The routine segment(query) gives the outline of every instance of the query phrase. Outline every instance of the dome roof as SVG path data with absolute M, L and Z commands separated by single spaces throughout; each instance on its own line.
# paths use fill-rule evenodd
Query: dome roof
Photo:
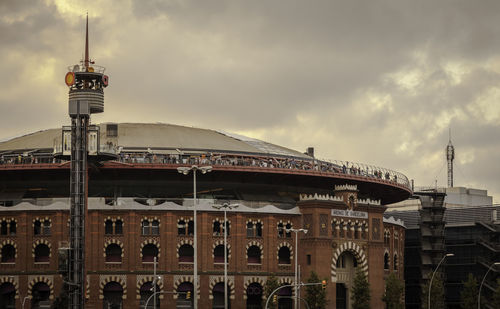
M 291 156 L 305 158 L 310 158 L 306 155 L 297 151 L 259 140 L 239 135 L 216 130 L 204 129 L 168 124 L 154 123 L 105 123 L 100 125 L 100 144 L 111 144 L 124 150 L 133 151 L 149 150 L 153 152 L 174 153 L 189 151 L 244 153 L 253 154 Z M 61 134 L 62 130 L 59 128 L 40 131 L 11 139 L 0 143 L 0 153 L 11 150 L 51 149 L 61 144 L 62 139 Z

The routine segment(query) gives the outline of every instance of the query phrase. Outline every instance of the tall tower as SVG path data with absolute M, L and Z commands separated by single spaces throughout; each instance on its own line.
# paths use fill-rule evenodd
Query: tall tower
M 452 144 L 451 139 L 451 130 L 450 128 L 449 137 L 449 142 L 446 148 L 446 155 L 448 167 L 448 187 L 453 187 L 453 162 L 455 154 L 454 147 Z
M 69 115 L 71 119 L 71 127 L 70 142 L 67 137 L 63 144 L 71 146 L 70 153 L 71 162 L 70 177 L 70 244 L 68 278 L 70 295 L 68 308 L 77 309 L 83 309 L 85 304 L 86 273 L 85 264 L 85 230 L 87 211 L 88 187 L 88 171 L 87 167 L 89 127 L 91 113 L 101 113 L 104 109 L 104 94 L 103 90 L 108 84 L 108 76 L 104 75 L 104 67 L 96 66 L 89 58 L 88 29 L 88 16 L 87 14 L 86 27 L 85 50 L 85 59 L 78 65 L 70 66 L 65 78 L 66 84 L 69 88 Z

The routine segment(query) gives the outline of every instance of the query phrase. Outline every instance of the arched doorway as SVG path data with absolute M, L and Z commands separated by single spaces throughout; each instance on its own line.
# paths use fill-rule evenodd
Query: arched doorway
M 103 293 L 104 298 L 103 301 L 103 309 L 121 309 L 122 307 L 123 288 L 122 287 L 118 282 L 112 281 L 111 281 L 104 286 Z
M 154 300 L 152 297 L 149 301 L 147 308 L 145 307 L 148 300 L 153 293 L 153 286 L 152 281 L 148 281 L 143 284 L 140 289 L 140 308 L 143 309 L 150 309 L 154 308 Z M 156 308 L 160 308 L 160 293 L 157 293 L 155 297 L 156 299 Z M 160 288 L 157 284 L 156 287 L 156 292 L 160 292 Z
M 1 285 L 0 286 L 0 309 L 14 309 L 15 307 L 15 296 L 16 292 L 15 287 L 12 283 L 8 282 L 6 282 Z
M 50 303 L 49 299 L 50 295 L 50 287 L 44 282 L 37 282 L 32 288 L 32 308 L 35 309 L 44 308 L 48 308 L 50 307 Z
M 350 291 L 352 288 L 357 266 L 358 268 L 358 262 L 355 256 L 349 251 L 344 251 L 338 258 L 336 264 L 337 275 L 336 294 L 336 300 L 337 308 L 347 309 L 351 309 L 350 295 Z
M 262 287 L 259 283 L 255 282 L 250 284 L 247 288 L 246 292 L 247 298 L 247 309 L 262 309 L 262 299 L 263 289 Z
M 213 299 L 212 308 L 215 309 L 224 308 L 224 282 L 219 282 L 214 286 L 212 291 Z M 230 303 L 230 288 L 228 287 L 227 289 L 228 293 L 227 297 L 228 301 L 228 308 L 232 307 L 231 306 Z
M 285 287 L 280 289 L 277 293 L 278 297 L 278 309 L 292 309 L 293 305 L 292 292 L 292 287 Z
M 193 296 L 194 298 L 193 291 L 194 293 L 193 284 L 190 282 L 183 282 L 178 286 L 177 291 L 177 297 L 176 308 L 179 309 L 189 309 L 193 308 Z

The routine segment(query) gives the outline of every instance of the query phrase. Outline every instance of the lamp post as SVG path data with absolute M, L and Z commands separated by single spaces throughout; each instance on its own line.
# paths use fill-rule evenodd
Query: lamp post
M 429 284 L 428 299 L 428 309 L 432 308 L 431 307 L 431 288 L 433 279 L 439 267 L 445 259 L 447 257 L 451 257 L 455 255 L 452 253 L 447 253 L 449 254 L 445 254 L 438 264 L 432 275 L 431 280 Z
M 482 280 L 481 284 L 479 288 L 478 297 L 478 309 L 480 309 L 480 305 L 481 291 L 483 285 L 486 278 L 488 274 L 494 266 L 500 265 L 500 262 L 495 262 L 491 264 L 488 270 L 484 276 Z
M 224 214 L 224 308 L 227 309 L 228 307 L 228 295 L 227 286 L 228 282 L 227 273 L 227 210 L 236 208 L 240 205 L 234 204 L 232 205 L 228 203 L 224 203 L 223 205 L 213 205 L 212 207 L 217 209 L 221 209 L 222 207 Z
M 154 274 L 152 284 L 153 285 L 152 287 L 153 295 L 157 293 L 156 289 L 157 283 L 157 281 L 161 280 L 161 276 L 157 276 L 157 258 L 155 255 L 154 260 Z M 153 303 L 153 308 L 156 309 L 157 301 L 156 297 L 155 296 Z M 147 308 L 146 306 L 145 308 Z
M 198 309 L 197 302 L 197 296 L 198 298 L 197 291 L 198 282 L 197 265 L 197 215 L 196 206 L 197 202 L 196 195 L 197 191 L 196 190 L 196 173 L 198 170 L 203 174 L 213 171 L 211 166 L 206 166 L 198 167 L 197 165 L 193 165 L 190 167 L 181 167 L 177 168 L 178 172 L 187 176 L 191 170 L 193 173 L 193 207 L 194 231 L 193 247 L 194 251 L 194 269 L 193 274 L 194 276 L 193 281 L 194 285 L 193 292 L 193 298 L 194 309 Z
M 295 285 L 295 308 L 298 308 L 298 297 L 297 299 L 298 293 L 298 288 L 299 286 L 298 279 L 298 234 L 300 232 L 304 232 L 302 233 L 307 234 L 308 230 L 306 229 L 297 229 L 291 228 L 289 229 L 285 229 L 285 232 L 294 232 L 295 234 L 295 253 L 296 251 L 295 258 Z

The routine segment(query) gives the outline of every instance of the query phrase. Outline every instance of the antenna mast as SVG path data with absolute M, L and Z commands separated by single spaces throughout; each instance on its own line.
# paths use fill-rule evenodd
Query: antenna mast
M 452 145 L 451 138 L 451 127 L 449 130 L 449 142 L 446 148 L 446 155 L 448 167 L 448 187 L 453 187 L 453 162 L 455 155 L 454 146 Z

